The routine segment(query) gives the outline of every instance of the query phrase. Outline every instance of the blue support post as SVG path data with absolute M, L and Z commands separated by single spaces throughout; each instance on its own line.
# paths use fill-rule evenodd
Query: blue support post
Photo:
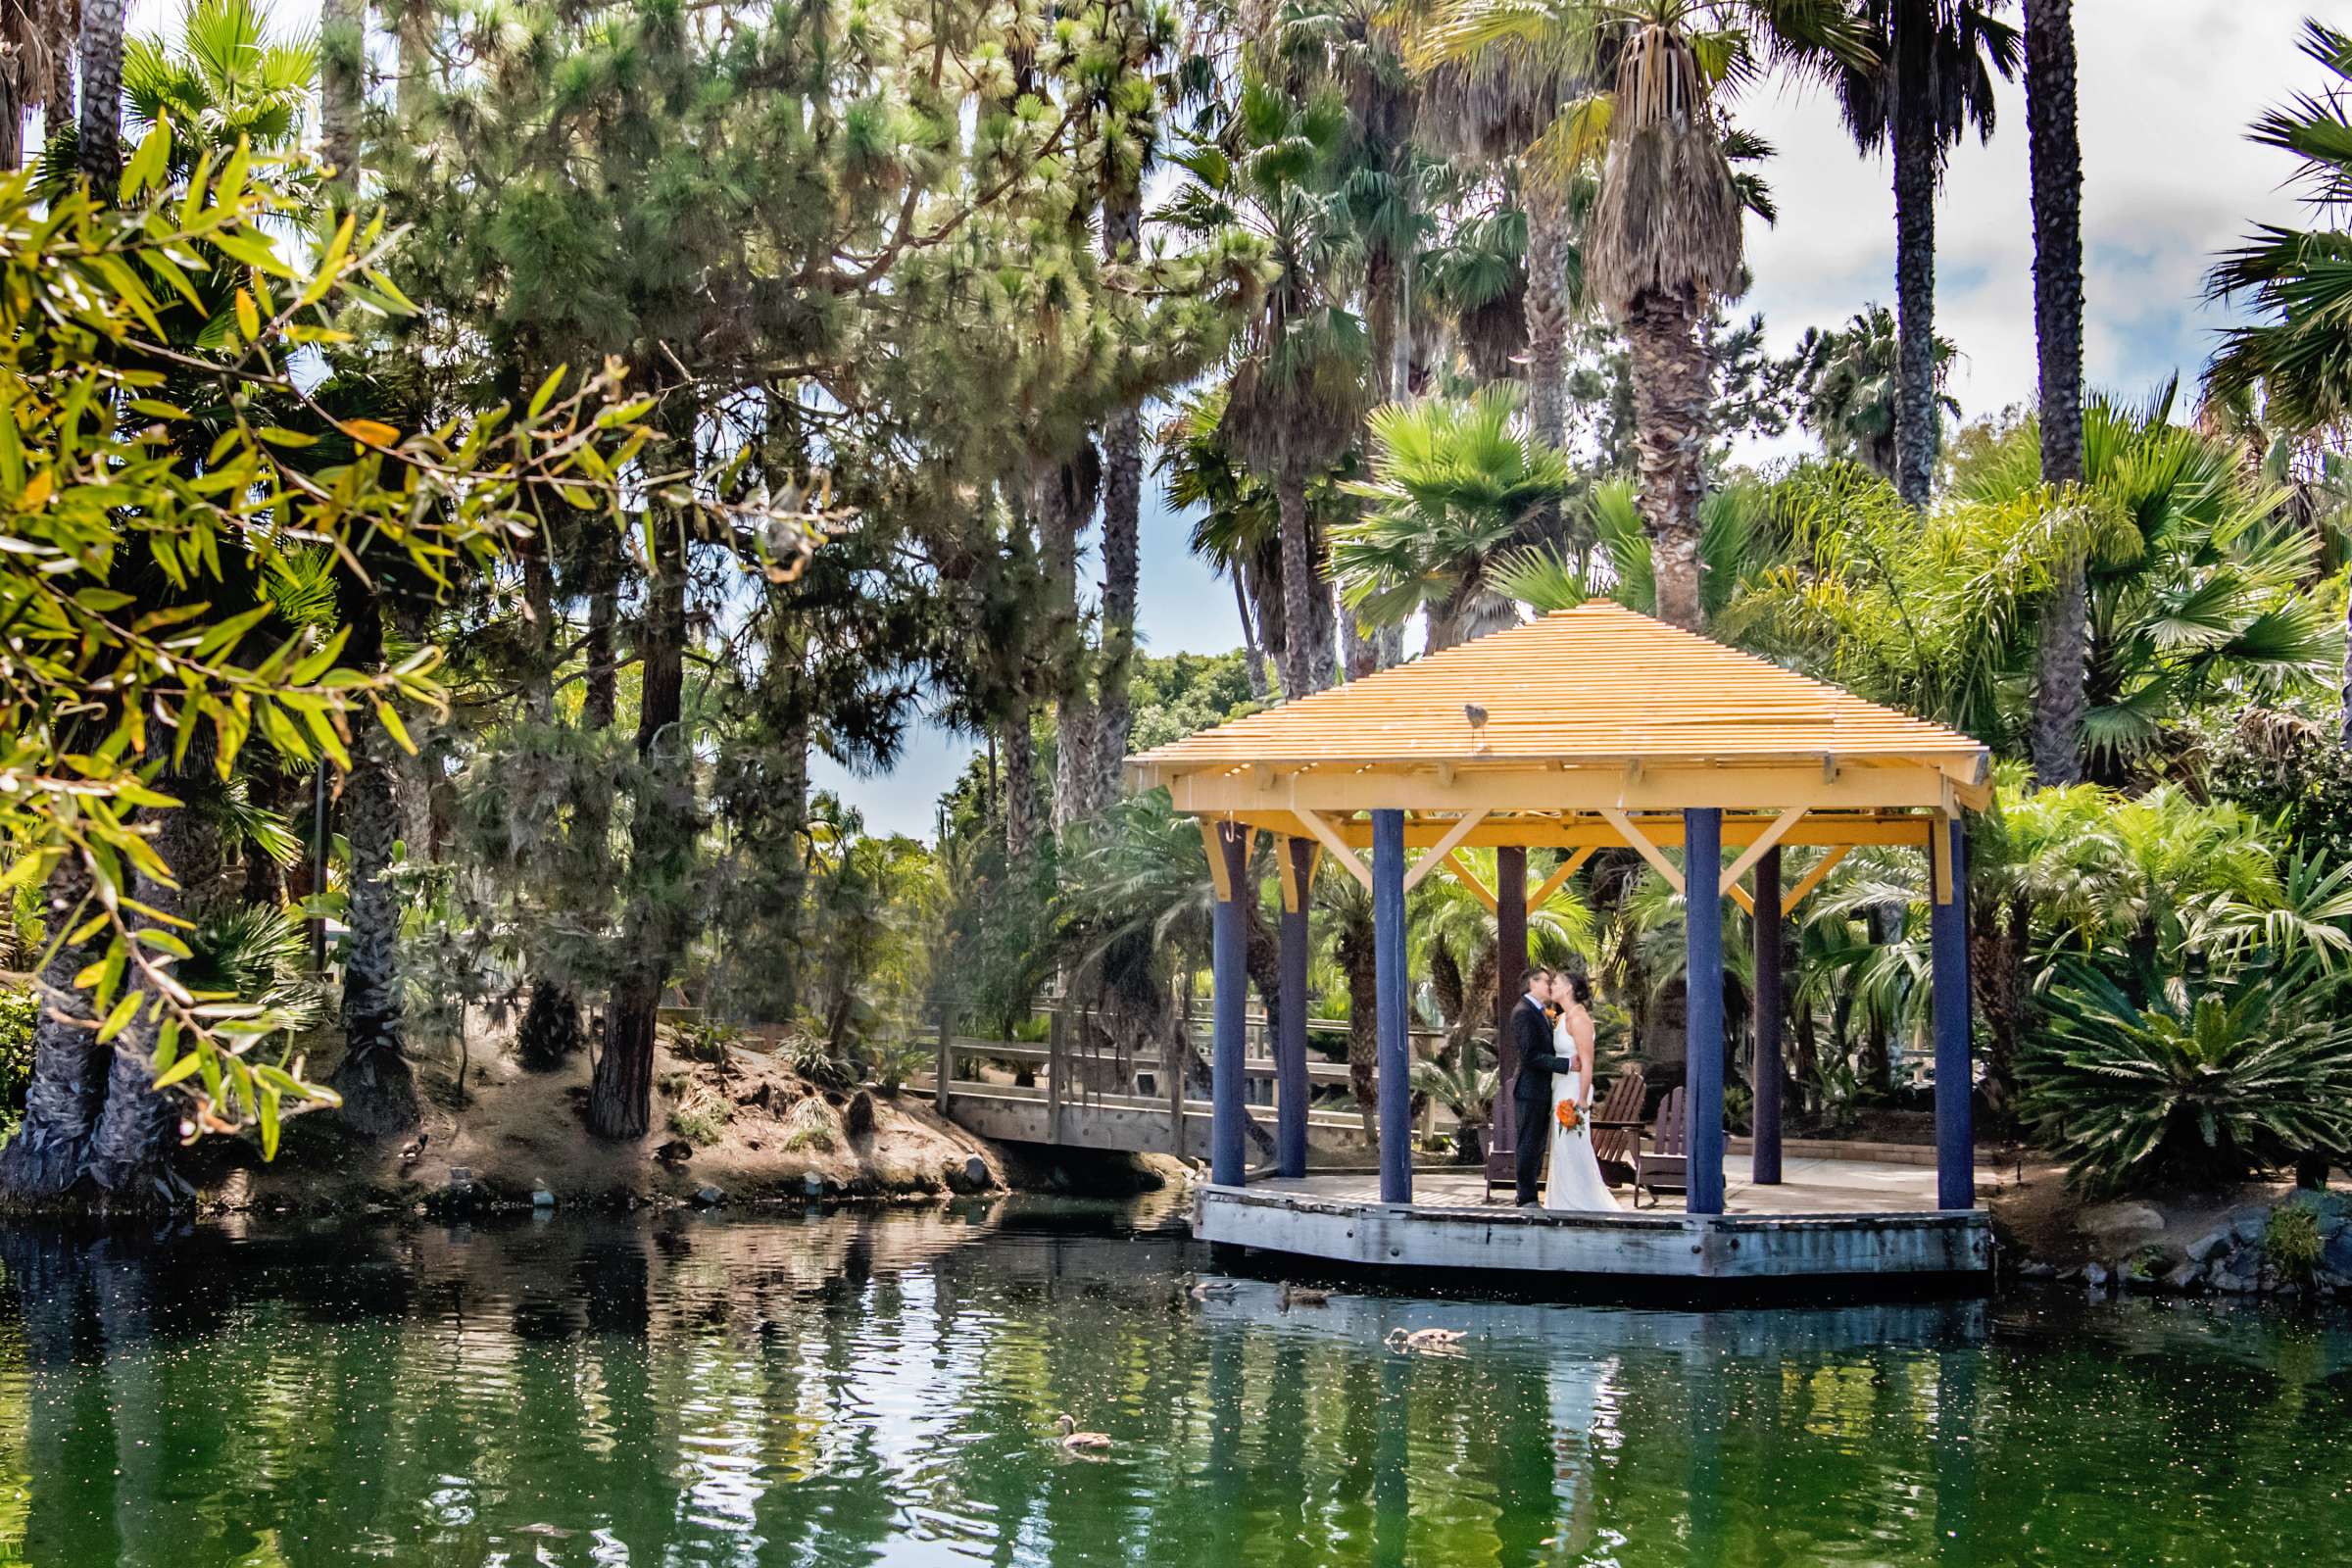
M 1285 897 L 1279 931 L 1279 1013 L 1275 1054 L 1277 1085 L 1277 1171 L 1283 1177 L 1302 1177 L 1306 1170 L 1309 1089 L 1307 1055 L 1309 904 L 1316 846 L 1313 841 L 1295 837 L 1285 840 L 1282 851 L 1288 858 Z
M 1782 855 L 1777 844 L 1755 862 L 1753 932 L 1753 1133 L 1751 1181 L 1756 1185 L 1779 1185 L 1783 1179 L 1782 1104 L 1785 1073 L 1783 1044 L 1782 894 Z
M 1935 1099 L 1937 1155 L 1937 1199 L 1939 1208 L 1965 1209 L 1974 1207 L 1973 1088 L 1970 987 L 1968 965 L 1966 850 L 1964 827 L 1958 820 L 1937 824 L 1932 831 L 1945 836 L 1941 854 L 1931 853 L 1931 879 L 1936 891 L 1931 915 L 1936 1077 Z
M 1409 1046 L 1406 1015 L 1406 989 L 1403 812 L 1397 808 L 1371 811 L 1377 1052 L 1377 1086 L 1381 1202 L 1398 1204 L 1411 1201 Z
M 1245 1070 L 1248 985 L 1246 925 L 1242 884 L 1247 872 L 1248 828 L 1228 822 L 1215 824 L 1210 849 L 1223 859 L 1222 874 L 1216 878 L 1220 892 L 1213 908 L 1212 952 L 1213 1026 L 1211 1064 L 1211 1182 L 1220 1186 L 1242 1186 L 1246 1180 L 1246 1138 Z
M 1717 808 L 1691 808 L 1685 811 L 1687 936 L 1687 1212 L 1717 1215 L 1724 1211 L 1723 1062 L 1725 1054 L 1721 894 L 1721 811 Z

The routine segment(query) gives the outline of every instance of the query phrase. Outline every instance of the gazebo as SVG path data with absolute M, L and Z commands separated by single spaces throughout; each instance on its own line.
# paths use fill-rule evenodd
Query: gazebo
M 1752 911 L 1756 948 L 1752 1183 L 1781 1180 L 1781 922 L 1855 846 L 1916 847 L 1931 867 L 1937 1207 L 1974 1207 L 1964 819 L 1989 802 L 1989 754 L 1979 742 L 1605 601 L 1592 601 L 1130 758 L 1131 788 L 1167 787 L 1176 808 L 1200 818 L 1215 886 L 1211 1187 L 1246 1184 L 1244 885 L 1255 834 L 1275 836 L 1281 892 L 1275 1175 L 1303 1176 L 1306 1156 L 1306 982 L 1310 890 L 1318 857 L 1327 853 L 1372 894 L 1376 939 L 1380 1203 L 1411 1204 L 1405 893 L 1440 870 L 1458 878 L 1496 914 L 1499 1136 L 1506 1129 L 1512 1062 L 1506 1019 L 1525 964 L 1527 918 L 1599 848 L 1629 847 L 1688 899 L 1688 1212 L 1724 1213 L 1723 898 Z M 1527 889 L 1527 851 L 1544 846 L 1566 853 L 1543 887 Z M 1496 850 L 1497 885 L 1485 887 L 1456 853 L 1471 846 Z M 1784 888 L 1782 852 L 1805 845 L 1825 852 Z

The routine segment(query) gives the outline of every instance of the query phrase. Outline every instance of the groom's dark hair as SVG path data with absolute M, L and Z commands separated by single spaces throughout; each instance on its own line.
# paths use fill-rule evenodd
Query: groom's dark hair
M 1554 972 L 1548 966 L 1532 966 L 1524 972 L 1522 978 L 1522 993 L 1533 991 L 1539 982 L 1549 979 Z

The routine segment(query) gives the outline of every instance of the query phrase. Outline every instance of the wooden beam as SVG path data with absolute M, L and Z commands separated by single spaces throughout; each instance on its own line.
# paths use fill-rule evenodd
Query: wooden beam
M 1792 912 L 1805 896 L 1811 892 L 1849 852 L 1849 847 L 1838 846 L 1830 848 L 1787 894 L 1782 905 L 1784 917 Z
M 1516 847 L 1569 850 L 1621 847 L 1621 835 L 1595 812 L 1530 814 L 1490 813 L 1457 849 Z M 1939 818 L 1918 812 L 1851 813 L 1808 808 L 1806 815 L 1778 841 L 1785 848 L 1861 845 L 1928 850 L 1930 827 Z M 1219 813 L 1277 834 L 1299 834 L 1296 814 L 1289 808 L 1260 805 Z M 1725 818 L 1723 840 L 1726 848 L 1743 848 L 1774 827 L 1779 814 L 1751 813 Z M 1631 814 L 1651 842 L 1667 849 L 1681 846 L 1684 832 L 1680 815 Z M 1407 850 L 1429 849 L 1456 825 L 1452 816 L 1407 818 Z M 1370 844 L 1370 825 L 1358 816 L 1324 813 L 1337 836 L 1357 851 Z
M 1753 898 L 1743 886 L 1727 880 L 1723 890 L 1745 913 L 1753 917 L 1756 907 Z
M 1333 855 L 1336 862 L 1341 864 L 1370 892 L 1372 888 L 1372 872 L 1320 813 L 1309 810 L 1297 810 L 1293 816 Z
M 1526 911 L 1531 915 L 1544 906 L 1595 852 L 1592 847 L 1585 847 L 1571 853 L 1525 901 Z
M 1877 766 L 1851 762 L 1827 780 L 1816 765 L 1646 765 L 1637 777 L 1625 767 L 1510 766 L 1460 770 L 1450 784 L 1441 780 L 1434 765 L 1401 770 L 1321 770 L 1276 775 L 1270 787 L 1261 788 L 1246 768 L 1207 770 L 1177 775 L 1168 784 L 1175 807 L 1199 814 L 1279 808 L 1348 812 L 1378 808 L 1423 812 L 1596 810 L 1604 805 L 1627 810 L 1675 811 L 1701 806 L 1736 812 L 1779 812 L 1798 804 L 1819 810 L 1944 809 L 1947 775 L 1936 766 L 1899 760 Z M 1951 797 L 1965 804 L 1969 791 L 1958 785 Z
M 1220 839 L 1221 821 L 1202 816 L 1199 821 L 1209 868 L 1215 901 L 1220 904 L 1230 902 L 1235 894 Z
M 1686 893 L 1686 885 L 1683 871 L 1672 863 L 1658 847 L 1642 834 L 1623 809 L 1613 806 L 1603 806 L 1598 810 L 1621 835 L 1626 845 L 1637 850 L 1677 893 Z
M 1725 872 L 1725 882 L 1736 887 L 1757 862 L 1808 814 L 1809 808 L 1798 806 L 1783 811 L 1763 833 L 1757 836 Z
M 1491 912 L 1499 913 L 1499 902 L 1495 893 L 1488 889 L 1461 859 L 1458 851 L 1449 849 L 1440 858 L 1456 880 L 1485 906 Z
M 1954 881 L 1951 849 L 1951 832 L 1945 824 L 1939 822 L 1930 837 L 1931 879 L 1935 904 L 1948 905 L 1953 899 Z
M 1489 813 L 1482 809 L 1465 814 L 1425 856 L 1407 870 L 1403 884 L 1405 892 L 1409 893 L 1446 858 Z

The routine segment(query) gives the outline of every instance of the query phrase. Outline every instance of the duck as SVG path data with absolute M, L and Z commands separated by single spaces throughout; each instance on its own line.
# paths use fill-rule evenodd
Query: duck
M 1287 1313 L 1294 1305 L 1319 1307 L 1328 1306 L 1332 1295 L 1328 1290 L 1296 1285 L 1287 1281 L 1282 1285 L 1278 1300 L 1279 1309 Z
M 1239 1291 L 1239 1286 L 1230 1281 L 1203 1281 L 1195 1276 L 1187 1275 L 1186 1279 L 1187 1293 L 1193 1300 L 1200 1302 L 1233 1298 Z
M 1466 1337 L 1465 1332 L 1433 1327 L 1409 1331 L 1400 1327 L 1390 1331 L 1383 1343 L 1392 1350 L 1401 1353 L 1458 1354 L 1458 1346 Z
M 430 1141 L 430 1132 L 420 1131 L 416 1139 L 403 1146 L 397 1153 L 402 1166 L 413 1165 L 420 1158 Z
M 1074 1452 L 1097 1452 L 1109 1449 L 1115 1446 L 1112 1438 L 1105 1433 L 1078 1430 L 1074 1417 L 1064 1412 L 1056 1418 L 1056 1426 L 1061 1446 L 1067 1450 Z

